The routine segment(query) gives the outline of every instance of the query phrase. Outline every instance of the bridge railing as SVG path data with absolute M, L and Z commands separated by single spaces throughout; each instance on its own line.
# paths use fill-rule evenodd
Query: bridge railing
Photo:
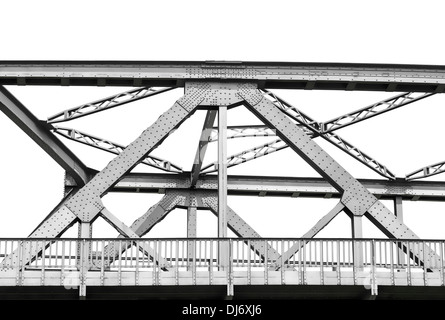
M 2 276 L 16 274 L 17 284 L 22 283 L 23 273 L 29 271 L 60 271 L 62 275 L 67 272 L 78 271 L 80 277 L 85 277 L 86 273 L 99 272 L 103 278 L 106 273 L 114 272 L 119 275 L 130 272 L 137 274 L 148 272 L 153 276 L 153 284 L 160 284 L 159 278 L 164 273 L 174 273 L 177 282 L 181 275 L 190 274 L 194 280 L 201 273 L 209 277 L 211 285 L 218 274 L 223 274 L 228 283 L 235 282 L 242 278 L 245 284 L 253 284 L 259 276 L 263 284 L 274 283 L 283 284 L 288 283 L 311 284 L 345 283 L 344 278 L 350 277 L 353 285 L 360 283 L 360 276 L 367 275 L 371 284 L 379 279 L 387 279 L 388 284 L 397 285 L 398 281 L 407 286 L 421 281 L 425 285 L 444 285 L 444 270 L 445 240 L 347 239 L 308 239 L 248 238 L 144 239 L 130 239 L 126 238 L 114 239 L 0 239 L 0 283 Z M 428 281 L 433 278 L 438 281 Z

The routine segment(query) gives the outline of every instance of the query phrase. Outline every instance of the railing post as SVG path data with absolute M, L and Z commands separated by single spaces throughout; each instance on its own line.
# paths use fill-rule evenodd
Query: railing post
M 228 241 L 227 245 L 228 249 L 227 255 L 228 259 L 227 274 L 228 279 L 227 296 L 231 298 L 234 294 L 233 279 L 233 255 L 232 257 L 233 251 L 233 247 L 232 249 L 233 244 L 233 240 L 231 239 L 221 239 L 218 241 L 222 241 L 226 242 Z
M 445 277 L 444 262 L 443 263 L 444 255 L 444 243 L 442 240 L 440 243 L 440 261 L 441 267 L 440 265 L 441 281 L 441 285 L 443 286 L 445 285 L 444 281 Z
M 323 285 L 324 285 L 324 263 L 323 256 L 324 252 L 323 247 L 323 240 L 320 240 L 320 284 Z
M 80 256 L 80 279 L 79 294 L 79 298 L 81 299 L 85 299 L 86 295 L 86 288 L 85 277 L 86 269 L 88 268 L 87 264 L 85 251 L 86 245 L 85 241 L 87 240 L 83 239 L 80 244 L 80 250 L 79 254 Z
M 377 295 L 378 293 L 376 277 L 376 267 L 375 246 L 375 242 L 374 238 L 371 242 L 371 277 L 370 281 L 371 289 L 371 295 Z
M 21 285 L 21 276 L 22 278 L 21 271 L 22 260 L 23 251 L 22 242 L 23 241 L 19 240 L 16 242 L 18 243 L 17 254 L 17 261 L 16 280 L 16 285 L 19 286 Z
M 102 242 L 101 258 L 100 275 L 100 285 L 103 286 L 104 284 L 105 274 L 104 276 L 105 263 L 105 259 L 104 255 L 105 243 L 103 239 Z M 109 241 L 108 244 L 109 246 Z

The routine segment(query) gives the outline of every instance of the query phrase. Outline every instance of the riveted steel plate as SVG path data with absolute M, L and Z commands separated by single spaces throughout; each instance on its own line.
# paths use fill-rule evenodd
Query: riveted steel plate
M 355 180 L 345 191 L 342 196 L 341 201 L 354 215 L 361 215 L 365 214 L 368 209 L 377 201 L 377 198 L 368 191 L 362 184 Z

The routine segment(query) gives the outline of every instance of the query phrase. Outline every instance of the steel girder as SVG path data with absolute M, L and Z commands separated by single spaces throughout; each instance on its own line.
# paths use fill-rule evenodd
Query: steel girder
M 257 94 L 240 92 L 246 102 L 246 106 L 261 120 L 267 125 L 277 130 L 277 134 L 297 153 L 338 190 L 343 193 L 341 201 L 344 205 L 346 210 L 355 216 L 360 216 L 365 215 L 383 232 L 388 236 L 401 239 L 418 239 L 414 232 L 401 222 L 374 196 L 359 182 L 353 177 L 343 168 L 328 154 L 313 141 L 304 131 L 297 127 L 285 113 L 269 99 L 265 99 L 263 94 L 258 89 Z M 412 252 L 416 260 L 422 261 L 426 265 L 430 265 L 430 260 L 440 260 L 439 256 L 429 248 L 426 247 Z
M 145 87 L 128 91 L 89 103 L 84 104 L 80 106 L 68 109 L 49 117 L 47 121 L 49 123 L 54 123 L 67 121 L 79 118 L 91 114 L 110 109 L 122 105 L 155 95 L 172 90 L 173 88 L 166 88 L 158 89 Z
M 103 139 L 75 129 L 58 127 L 54 126 L 52 130 L 53 132 L 62 136 L 66 138 L 89 146 L 112 153 L 117 155 L 121 153 L 126 147 L 117 143 L 104 139 Z M 157 157 L 151 155 L 147 155 L 141 162 L 143 164 L 168 172 L 175 172 L 173 173 L 183 172 L 182 168 L 178 166 L 167 160 Z
M 333 198 L 341 198 L 341 193 L 329 184 L 324 178 L 248 176 L 228 175 L 228 195 L 236 195 L 257 196 L 261 193 L 266 196 Z M 361 184 L 379 199 L 393 199 L 400 196 L 405 200 L 445 201 L 445 183 L 434 181 L 377 180 L 372 179 L 357 179 Z M 189 174 L 137 173 L 130 173 L 121 179 L 110 191 L 121 192 L 134 192 L 163 193 L 167 190 L 176 189 L 188 189 L 191 185 Z M 202 175 L 194 187 L 198 190 L 217 190 L 217 180 L 215 175 Z M 77 188 L 76 183 L 67 176 L 65 182 L 66 189 Z
M 131 62 L 127 61 L 0 61 L 0 85 L 64 85 L 77 86 L 81 85 L 96 86 L 156 86 L 160 87 L 183 86 L 188 81 L 194 81 L 198 79 L 214 81 L 223 80 L 256 82 L 260 88 L 280 89 L 359 90 L 415 92 L 445 92 L 445 66 L 416 65 L 329 63 L 252 62 L 222 61 L 135 61 Z
M 34 141 L 52 158 L 67 172 L 74 178 L 79 186 L 81 186 L 88 182 L 91 177 L 91 173 L 89 168 L 69 149 L 58 139 L 51 133 L 49 129 L 44 123 L 40 121 L 19 101 L 7 90 L 0 85 L 0 110 L 7 116 Z

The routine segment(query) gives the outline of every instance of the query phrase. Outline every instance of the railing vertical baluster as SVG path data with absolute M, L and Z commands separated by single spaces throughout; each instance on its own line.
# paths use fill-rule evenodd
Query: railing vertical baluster
M 395 278 L 394 269 L 394 243 L 391 243 L 390 241 L 390 273 L 391 283 L 394 287 L 395 283 L 395 281 L 394 276 Z M 396 246 L 398 250 L 398 245 L 396 241 Z M 397 249 L 396 251 L 398 251 Z
M 312 241 L 310 241 L 309 244 L 309 267 L 312 267 L 312 263 L 313 259 L 312 258 L 312 251 L 313 251 L 315 250 L 311 250 L 313 249 L 311 248 L 316 246 L 316 243 Z
M 445 284 L 445 280 L 444 282 L 445 277 L 445 273 L 444 275 L 445 270 L 443 266 L 443 260 L 444 256 L 443 251 L 444 247 L 443 245 L 443 241 L 440 241 L 440 273 L 441 277 L 440 279 L 443 287 Z
M 59 248 L 58 250 L 59 245 L 59 241 L 57 239 L 55 242 L 56 246 L 55 247 L 56 254 L 55 252 L 55 264 L 57 268 L 59 266 L 58 262 L 59 258 L 58 259 L 59 252 Z
M 20 265 L 21 265 L 20 261 L 22 252 L 21 248 L 21 244 L 19 240 L 17 240 L 17 250 L 16 248 L 17 254 L 16 272 L 16 286 L 19 286 L 20 280 Z
M 280 260 L 281 279 L 281 284 L 284 285 L 285 283 L 285 279 L 284 262 L 282 258 Z M 280 255 L 282 256 L 284 252 L 284 240 L 281 240 L 281 250 Z
M 342 249 L 343 253 L 343 260 L 342 260 L 344 265 L 347 266 L 349 266 L 349 262 L 348 264 L 346 264 L 346 260 L 345 256 L 346 258 L 345 247 L 345 242 L 346 241 L 342 240 L 342 244 L 343 250 Z
M 177 238 L 175 244 L 175 284 L 178 285 L 179 285 L 179 260 L 178 262 L 179 256 L 179 241 Z
M 350 261 L 352 260 L 353 273 L 354 286 L 355 285 L 357 285 L 357 271 L 356 264 L 354 260 L 355 259 L 354 255 L 357 253 L 354 251 L 356 247 L 356 244 L 357 240 L 353 239 L 352 238 L 351 246 L 349 252 L 350 256 L 350 258 L 352 254 L 352 259 Z
M 152 277 L 152 281 L 154 286 L 157 285 L 156 276 L 156 270 L 157 262 L 156 264 L 157 254 L 157 240 L 153 240 L 153 251 L 152 268 L 153 272 Z
M 209 282 L 211 286 L 213 283 L 213 254 L 214 240 L 209 240 L 210 244 L 210 252 L 209 269 Z
M 302 268 L 301 264 L 302 260 L 302 252 L 303 248 L 301 246 L 301 240 L 298 240 L 298 248 L 300 248 L 298 252 L 298 270 L 299 280 L 299 284 L 302 285 L 303 283 L 302 276 L 303 278 L 302 272 Z
M 307 284 L 306 277 L 306 243 L 304 240 L 303 245 L 303 284 L 305 285 Z M 309 244 L 310 246 L 310 242 L 309 240 Z
M 122 279 L 122 272 L 121 274 L 122 268 L 122 240 L 119 240 L 118 253 L 118 284 L 120 287 Z
M 105 247 L 105 242 L 106 241 L 102 240 L 101 252 L 100 273 L 100 285 L 103 286 L 104 284 L 104 271 L 105 263 L 104 259 L 105 251 L 104 253 Z
M 186 260 L 186 265 L 188 266 L 190 262 L 189 263 L 188 254 L 186 259 L 185 256 L 186 258 L 185 251 L 185 241 L 182 241 L 182 245 L 181 243 L 182 249 L 182 262 L 181 266 L 183 267 L 185 263 L 185 258 Z M 188 247 L 188 243 L 187 241 L 187 245 Z
M 197 240 L 193 239 L 192 244 L 193 244 L 193 248 L 192 253 L 193 253 L 192 260 L 192 272 L 193 284 L 196 285 L 196 250 L 196 241 Z
M 267 286 L 268 282 L 268 275 L 269 277 L 268 270 L 268 244 L 267 240 L 263 240 L 264 242 L 264 261 L 265 283 Z
M 422 241 L 423 259 L 423 274 L 424 286 L 427 286 L 428 284 L 427 274 L 427 270 L 428 266 L 425 257 L 425 241 Z
M 340 261 L 340 245 L 340 241 L 338 240 L 336 241 L 337 245 L 337 285 L 341 285 L 341 276 L 340 271 L 341 273 L 340 266 L 341 266 Z
M 45 278 L 45 242 L 46 241 L 42 240 L 42 255 L 41 253 L 42 259 L 41 277 L 41 286 L 44 286 Z M 36 246 L 37 256 L 38 254 L 38 246 Z
M 61 258 L 61 286 L 65 285 L 64 284 L 65 272 L 65 248 L 66 244 L 65 240 L 62 239 L 61 242 L 62 249 Z
M 248 268 L 247 272 L 248 280 L 248 285 L 252 284 L 251 283 L 251 250 L 251 240 L 248 240 L 247 248 L 248 258 Z
M 379 264 L 381 265 L 383 263 L 382 254 L 382 246 L 381 248 L 382 243 L 383 242 L 379 241 Z
M 364 244 L 364 266 L 365 268 L 368 263 L 368 246 L 366 241 Z
M 138 286 L 139 284 L 139 255 L 140 241 L 138 240 L 136 240 L 136 255 L 135 266 L 136 270 L 135 279 L 135 285 Z
M 320 240 L 320 277 L 321 285 L 324 285 L 324 264 L 323 266 L 324 261 L 323 256 L 324 252 L 323 249 L 324 241 L 322 240 Z
M 173 240 L 171 240 L 169 241 L 170 245 L 170 252 L 169 257 L 170 265 L 172 265 L 173 261 Z
M 411 286 L 411 269 L 410 252 L 410 243 L 409 241 L 405 241 L 407 242 L 407 272 L 408 286 Z

